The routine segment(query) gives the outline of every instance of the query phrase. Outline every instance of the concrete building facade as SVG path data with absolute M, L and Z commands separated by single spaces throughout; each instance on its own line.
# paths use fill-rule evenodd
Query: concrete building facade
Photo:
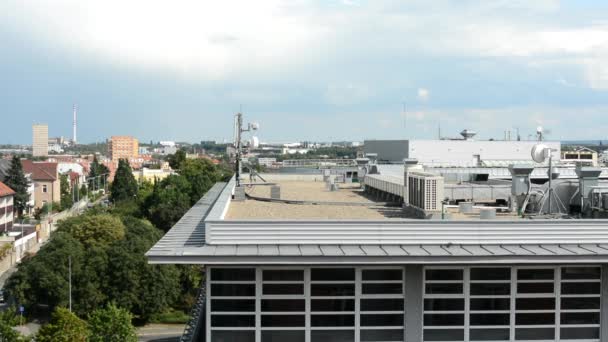
M 44 157 L 48 156 L 48 146 L 49 141 L 48 136 L 48 125 L 44 124 L 36 124 L 32 126 L 33 134 L 33 151 L 32 153 L 34 157 Z
M 201 309 L 194 331 L 200 331 L 191 341 L 233 342 L 319 342 L 556 341 L 601 342 L 608 340 L 608 220 L 513 219 L 509 220 L 416 220 L 387 216 L 390 207 L 379 208 L 346 189 L 331 192 L 314 181 L 287 181 L 265 174 L 270 183 L 281 188 L 280 198 L 265 198 L 261 195 L 270 191 L 268 184 L 260 184 L 257 191 L 245 199 L 238 199 L 234 180 L 216 185 L 146 254 L 151 264 L 196 264 L 205 266 L 206 282 L 197 306 Z
M 133 137 L 127 136 L 112 136 L 108 143 L 108 151 L 110 155 L 110 159 L 115 162 L 121 159 L 126 159 L 137 158 L 139 154 L 139 144 L 137 139 Z
M 13 198 L 15 193 L 11 188 L 4 184 L 5 183 L 0 182 L 0 232 L 7 232 L 12 228 L 14 219 L 14 202 Z

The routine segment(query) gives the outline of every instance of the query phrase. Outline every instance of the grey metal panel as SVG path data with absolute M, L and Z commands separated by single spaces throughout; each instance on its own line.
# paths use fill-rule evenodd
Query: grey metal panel
M 371 256 L 386 256 L 387 252 L 380 247 L 382 246 L 372 245 L 362 245 L 361 247 L 366 254 L 366 255 Z
M 236 255 L 258 255 L 258 246 L 256 245 L 239 245 L 238 247 L 237 245 L 237 250 Z
M 322 252 L 318 245 L 299 245 L 300 249 L 302 253 L 302 255 L 309 256 L 320 256 L 324 254 Z
M 324 244 L 355 244 L 359 245 L 372 244 L 460 244 L 464 245 L 477 244 L 548 244 L 564 244 L 597 243 L 608 245 L 608 220 L 530 220 L 508 221 L 497 220 L 483 221 L 382 220 L 384 221 L 340 220 L 309 221 L 295 220 L 290 221 L 282 220 L 214 221 L 205 220 L 208 229 L 207 244 Z
M 397 245 L 383 245 L 382 248 L 388 255 L 399 256 L 405 256 L 409 254 L 401 247 L 402 246 Z
M 406 338 L 404 342 L 419 342 L 423 340 L 422 336 L 423 318 L 422 310 L 423 306 L 423 265 L 408 265 L 405 269 L 405 323 Z
M 536 255 L 536 253 L 535 252 L 528 249 L 524 248 L 520 245 L 502 245 L 504 246 L 500 246 L 505 250 L 507 250 L 510 254 L 519 255 Z
M 356 245 L 345 245 L 341 246 L 342 251 L 348 256 L 357 256 L 366 255 L 366 253 L 362 250 L 360 246 Z
M 562 248 L 560 245 L 541 245 L 541 247 L 550 251 L 557 255 L 573 255 L 577 253 L 575 253 L 567 249 Z
M 529 251 L 535 255 L 540 256 L 551 255 L 555 255 L 557 254 L 553 252 L 547 249 L 546 249 L 539 245 L 524 245 L 521 247 Z M 567 254 L 570 255 L 570 253 Z
M 563 249 L 565 249 L 574 253 L 574 254 L 581 255 L 591 255 L 596 254 L 596 253 L 588 249 L 581 248 L 579 245 L 561 245 L 560 247 Z
M 279 245 L 279 254 L 282 256 L 292 256 L 301 255 L 300 249 L 299 249 L 298 245 Z
M 403 159 L 408 158 L 408 147 L 409 143 L 408 140 L 364 140 L 364 153 L 377 153 L 379 161 L 396 162 L 401 163 Z
M 452 255 L 444 249 L 443 249 L 441 245 L 423 245 L 420 247 L 427 251 L 430 255 L 437 256 L 441 256 Z
M 602 248 L 595 244 L 579 244 L 578 246 L 581 248 L 588 250 L 597 254 L 604 254 L 608 253 L 608 249 L 606 249 Z
M 236 255 L 236 245 L 219 245 L 221 246 L 217 246 L 215 253 L 216 256 L 229 256 Z
M 258 247 L 258 251 L 259 255 L 276 256 L 280 255 L 279 254 L 279 250 L 277 245 L 259 245 Z
M 478 245 L 462 245 L 461 248 L 467 251 L 471 255 L 479 256 L 483 256 L 494 255 L 488 250 L 481 247 L 483 246 Z
M 459 245 L 449 245 L 442 248 L 452 255 L 457 256 L 469 256 L 473 255 L 470 252 L 463 248 Z
M 343 256 L 344 254 L 340 247 L 336 245 L 322 245 L 320 246 L 319 246 L 324 256 Z
M 412 245 L 401 245 L 402 249 L 403 249 L 411 256 L 427 256 L 431 254 L 420 246 Z
M 305 256 L 301 257 L 287 256 L 245 256 L 241 257 L 231 256 L 153 256 L 148 256 L 150 264 L 191 264 L 214 265 L 341 265 L 352 265 L 356 264 L 367 265 L 408 265 L 417 264 L 440 265 L 460 265 L 465 264 L 478 265 L 545 264 L 549 265 L 562 264 L 601 264 L 608 263 L 608 255 L 594 255 L 582 256 L 578 255 L 562 256 L 551 255 L 539 256 L 481 256 L 477 257 L 453 256 L 433 256 L 419 257 L 405 256 L 401 257 L 391 256 L 379 256 L 375 257 L 365 256 L 352 257 L 340 256 Z

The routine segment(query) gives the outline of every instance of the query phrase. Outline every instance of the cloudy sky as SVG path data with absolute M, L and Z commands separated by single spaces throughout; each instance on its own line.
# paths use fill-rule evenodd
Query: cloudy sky
M 131 134 L 145 141 L 170 139 L 190 141 L 230 139 L 232 116 L 242 106 L 247 119 L 260 122 L 261 141 L 322 140 L 358 140 L 368 138 L 436 138 L 439 125 L 443 134 L 455 137 L 462 128 L 477 130 L 482 138 L 503 138 L 503 131 L 519 129 L 524 139 L 541 124 L 551 131 L 551 139 L 599 139 L 608 137 L 608 0 L 420 0 L 402 1 L 380 0 L 257 1 L 55 0 L 1 0 L 0 5 L 0 118 L 1 132 L 0 143 L 29 143 L 32 122 L 48 122 L 51 135 L 70 136 L 72 103 L 79 104 L 79 139 L 86 142 L 99 141 L 110 135 Z

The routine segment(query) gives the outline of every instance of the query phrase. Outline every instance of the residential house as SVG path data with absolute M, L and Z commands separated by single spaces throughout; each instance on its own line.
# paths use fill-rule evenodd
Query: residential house
M 57 163 L 45 162 L 35 162 L 28 160 L 23 160 L 22 162 L 24 173 L 30 175 L 30 178 L 34 186 L 34 208 L 41 208 L 45 203 L 60 202 L 60 181 Z
M 14 206 L 13 197 L 15 193 L 11 188 L 4 184 L 5 183 L 0 182 L 0 232 L 6 232 L 11 229 L 13 225 L 14 215 Z

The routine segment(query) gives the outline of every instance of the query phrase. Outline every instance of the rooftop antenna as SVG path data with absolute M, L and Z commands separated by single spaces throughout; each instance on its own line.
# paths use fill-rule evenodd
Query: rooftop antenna
M 72 142 L 74 146 L 77 144 L 77 104 L 73 104 L 73 137 Z
M 406 104 L 407 103 L 403 102 L 403 112 L 402 112 L 404 128 L 404 134 L 406 139 L 408 138 L 407 135 L 407 119 L 406 108 Z
M 548 189 L 546 194 L 542 198 L 541 204 L 538 212 L 540 215 L 545 207 L 545 203 L 548 203 L 548 208 L 547 213 L 553 213 L 553 203 L 555 200 L 557 213 L 567 213 L 567 209 L 555 193 L 551 183 L 555 175 L 553 171 L 552 155 L 555 150 L 542 143 L 538 143 L 531 149 L 531 155 L 533 160 L 538 163 L 543 163 L 547 160 L 549 161 L 548 176 Z M 537 134 L 539 135 L 539 139 L 542 139 L 542 127 L 537 128 Z
M 438 125 L 438 140 L 441 140 L 441 122 L 439 122 Z
M 255 131 L 259 129 L 259 123 L 248 123 L 247 128 L 243 128 L 243 116 L 241 112 L 240 112 L 235 115 L 234 129 L 235 139 L 234 143 L 236 151 L 236 185 L 240 187 L 240 176 L 242 172 L 242 162 L 243 150 L 242 133 L 246 132 Z
M 543 141 L 543 132 L 544 130 L 542 126 L 538 126 L 536 131 L 537 139 L 539 142 Z

